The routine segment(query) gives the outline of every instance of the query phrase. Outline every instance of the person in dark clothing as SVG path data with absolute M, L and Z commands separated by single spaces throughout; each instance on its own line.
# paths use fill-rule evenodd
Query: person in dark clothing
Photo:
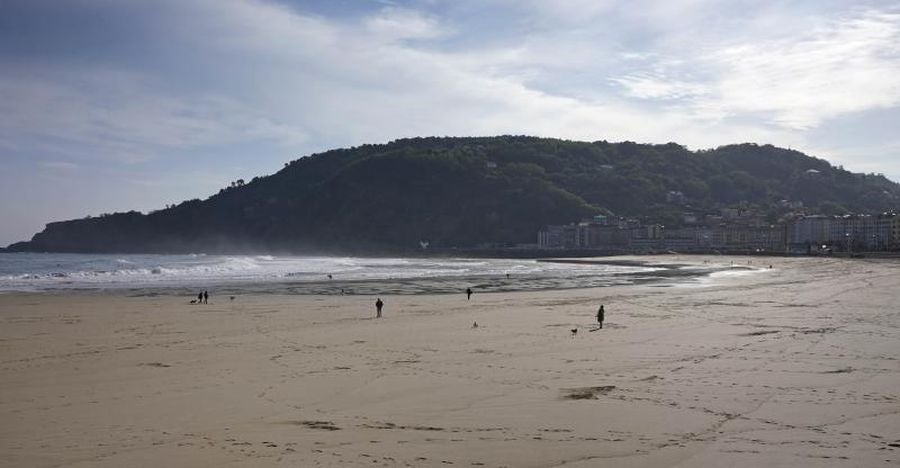
M 203 303 L 203 292 L 199 292 L 201 293 L 198 293 L 197 303 L 199 304 Z
M 470 300 L 471 296 L 473 292 L 471 289 L 472 288 L 467 288 L 466 291 L 467 296 L 467 300 Z
M 599 324 L 599 328 L 603 329 L 603 322 L 605 318 L 605 310 L 603 305 L 600 305 L 600 306 L 597 313 L 597 320 Z
M 203 294 L 203 299 L 205 304 L 208 304 L 208 298 L 209 296 L 208 291 L 204 291 Z
M 382 300 L 378 297 L 375 303 L 376 309 L 376 318 L 381 318 L 382 316 L 382 309 L 384 304 Z

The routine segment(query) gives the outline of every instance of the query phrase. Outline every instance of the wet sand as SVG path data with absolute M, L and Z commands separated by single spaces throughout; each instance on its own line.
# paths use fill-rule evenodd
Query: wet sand
M 742 259 L 734 263 L 774 264 L 774 269 L 750 275 L 719 276 L 706 286 L 666 287 L 652 284 L 557 291 L 475 294 L 385 296 L 384 319 L 374 320 L 374 296 L 304 295 L 238 295 L 234 301 L 213 294 L 208 305 L 190 305 L 188 296 L 125 297 L 101 294 L 0 294 L 0 466 L 50 467 L 195 466 L 485 466 L 489 467 L 896 466 L 900 461 L 900 261 L 828 259 Z M 664 262 L 730 262 L 728 257 L 659 257 Z M 594 331 L 594 312 L 605 303 L 607 321 L 603 329 Z

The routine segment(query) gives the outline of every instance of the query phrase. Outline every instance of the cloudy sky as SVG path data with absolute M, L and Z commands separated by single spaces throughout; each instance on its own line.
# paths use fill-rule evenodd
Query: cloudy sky
M 322 150 L 414 136 L 524 134 L 594 141 L 680 142 L 693 150 L 746 141 L 795 148 L 857 172 L 877 172 L 900 182 L 900 5 L 894 1 L 628 0 L 155 0 L 2 0 L 0 12 L 0 246 L 29 237 L 51 221 L 133 209 L 147 211 L 192 198 L 206 198 L 231 181 L 275 172 L 287 161 Z

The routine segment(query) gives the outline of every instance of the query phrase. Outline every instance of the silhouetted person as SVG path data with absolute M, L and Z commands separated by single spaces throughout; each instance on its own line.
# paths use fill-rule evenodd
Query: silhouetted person
M 203 292 L 201 291 L 198 295 L 197 302 L 198 304 L 203 303 Z
M 603 322 L 605 318 L 605 310 L 603 305 L 600 305 L 600 306 L 597 313 L 597 320 L 599 324 L 599 328 L 603 329 Z
M 209 296 L 208 291 L 204 291 L 203 294 L 204 303 L 207 304 L 208 304 L 208 298 Z
M 506 273 L 506 278 L 509 279 L 510 279 L 510 274 L 508 273 Z
M 467 300 L 470 300 L 471 296 L 473 292 L 471 289 L 472 288 L 467 288 L 466 291 L 467 296 Z
M 375 303 L 376 309 L 376 318 L 381 318 L 382 316 L 382 309 L 384 304 L 382 300 L 378 297 Z
M 328 274 L 327 276 L 329 280 L 333 279 L 333 278 L 332 274 Z

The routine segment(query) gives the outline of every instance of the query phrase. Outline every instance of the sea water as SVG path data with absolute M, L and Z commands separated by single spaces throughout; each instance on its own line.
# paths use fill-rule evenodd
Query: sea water
M 724 269 L 713 265 L 701 267 L 685 265 L 606 262 L 600 259 L 561 263 L 528 259 L 414 258 L 378 258 L 319 256 L 224 255 L 150 255 L 2 253 L 0 257 L 0 292 L 121 289 L 149 293 L 164 289 L 193 290 L 215 290 L 219 293 L 249 291 L 300 294 L 405 294 L 458 292 L 470 286 L 481 292 L 593 287 L 632 284 L 653 281 L 692 281 Z

